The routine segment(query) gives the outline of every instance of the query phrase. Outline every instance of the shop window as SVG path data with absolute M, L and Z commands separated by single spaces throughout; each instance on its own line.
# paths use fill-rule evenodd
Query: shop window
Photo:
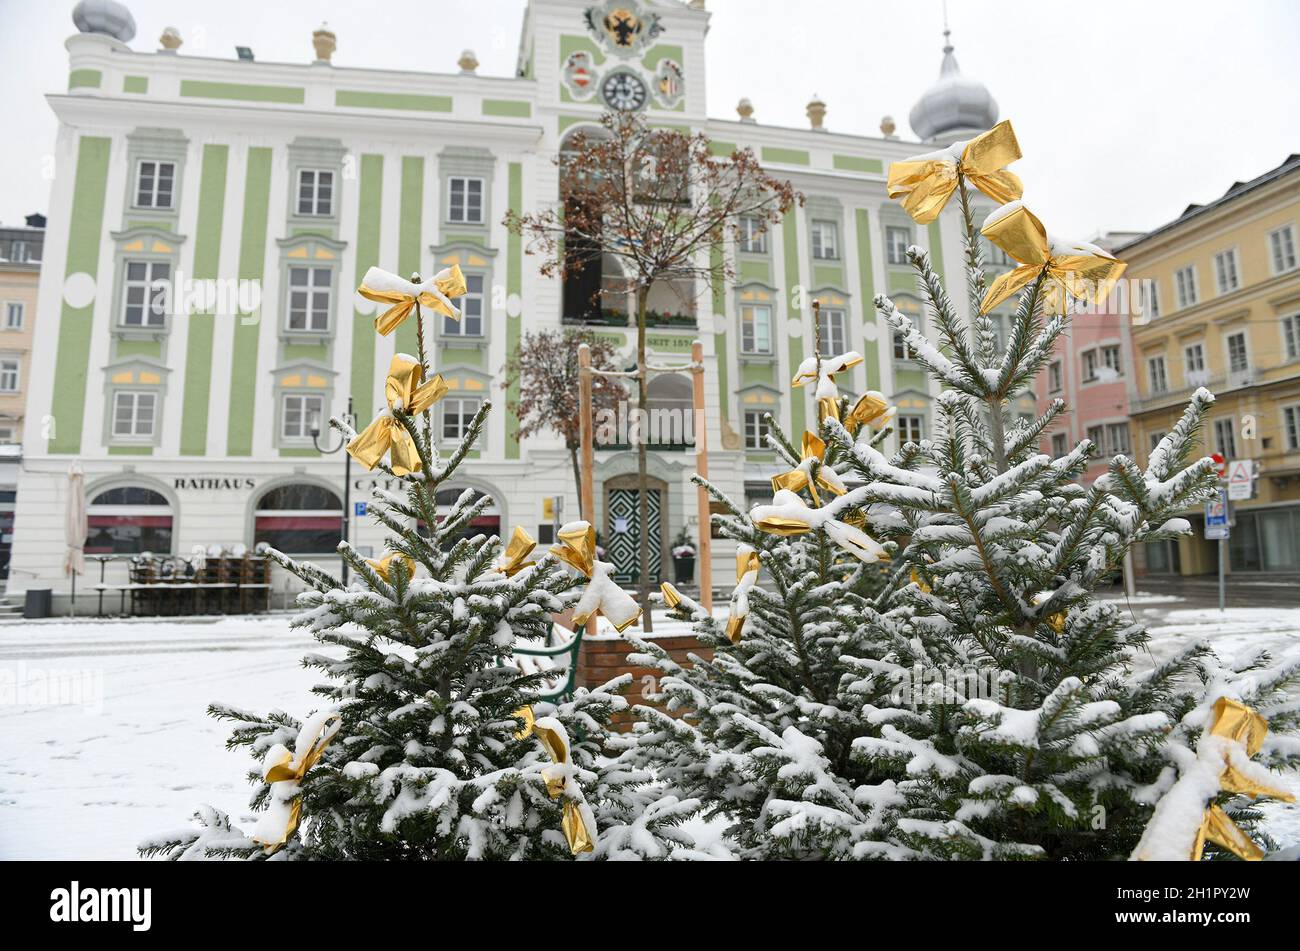
M 311 483 L 295 483 L 272 488 L 259 498 L 255 511 L 254 545 L 264 543 L 289 555 L 322 554 L 335 552 L 341 537 L 342 504 L 338 495 L 329 489 Z
M 100 492 L 90 500 L 87 511 L 88 531 L 84 551 L 87 555 L 137 554 L 145 552 L 172 554 L 173 514 L 169 501 L 160 492 L 141 486 L 120 486 Z

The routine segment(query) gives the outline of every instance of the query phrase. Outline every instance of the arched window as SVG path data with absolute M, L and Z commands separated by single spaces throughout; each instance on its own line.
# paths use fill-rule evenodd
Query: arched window
M 312 483 L 293 483 L 272 488 L 259 498 L 255 511 L 254 545 L 264 543 L 284 553 L 293 555 L 334 553 L 341 538 L 342 503 L 338 495 L 331 490 Z
M 652 376 L 647 388 L 648 433 L 646 437 L 649 445 L 686 445 L 694 442 L 693 413 L 693 382 L 688 375 L 680 373 L 662 373 Z
M 169 500 L 156 490 L 141 486 L 120 486 L 97 493 L 90 501 L 87 512 L 88 532 L 84 550 L 86 554 L 138 554 L 144 552 L 172 554 L 173 514 Z

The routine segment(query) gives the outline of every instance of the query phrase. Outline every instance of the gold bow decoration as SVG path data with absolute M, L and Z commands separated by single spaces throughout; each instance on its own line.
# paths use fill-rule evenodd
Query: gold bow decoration
M 415 577 L 416 565 L 415 559 L 409 555 L 401 553 L 392 552 L 377 560 L 366 559 L 366 563 L 372 568 L 381 579 L 387 583 L 392 584 L 392 577 L 391 570 L 393 563 L 399 560 L 404 567 L 408 581 Z
M 915 584 L 921 592 L 927 594 L 931 593 L 931 587 L 919 573 L 916 567 L 912 567 L 910 573 L 910 581 Z
M 1287 802 L 1295 802 L 1295 797 L 1285 789 L 1266 785 L 1244 774 L 1233 761 L 1233 753 L 1244 751 L 1247 760 L 1254 757 L 1261 749 L 1268 730 L 1267 720 L 1256 711 L 1237 701 L 1221 696 L 1214 705 L 1214 718 L 1207 735 L 1227 740 L 1223 752 L 1224 769 L 1220 777 L 1220 785 L 1223 791 L 1257 798 L 1265 796 Z M 1218 804 L 1209 804 L 1197 833 L 1190 857 L 1194 861 L 1200 860 L 1206 841 L 1214 842 L 1246 861 L 1261 861 L 1265 853 L 1232 820 Z
M 406 319 L 418 304 L 456 320 L 460 320 L 460 310 L 451 302 L 451 298 L 463 296 L 468 289 L 459 265 L 454 265 L 441 271 L 428 281 L 409 281 L 377 267 L 369 267 L 358 290 L 361 296 L 377 303 L 392 305 L 375 320 L 375 329 L 379 334 L 387 336 Z
M 1099 304 L 1104 301 L 1126 268 L 1126 264 L 1094 244 L 1065 242 L 1050 238 L 1042 222 L 1017 200 L 1002 207 L 989 216 L 981 230 L 982 234 L 1021 265 L 997 277 L 987 291 L 979 310 L 983 314 L 1045 275 L 1050 285 L 1044 291 L 1044 308 L 1053 313 L 1065 313 L 1070 297 Z
M 815 434 L 805 431 L 802 438 L 801 461 L 797 467 L 787 472 L 772 476 L 771 483 L 774 491 L 784 489 L 798 493 L 806 488 L 810 493 L 815 506 L 822 505 L 817 489 L 818 484 L 835 495 L 843 495 L 847 490 L 839 474 L 822 462 L 826 449 L 825 442 Z M 815 465 L 817 469 L 817 475 L 815 479 L 810 475 Z
M 737 644 L 741 641 L 743 628 L 749 612 L 748 594 L 757 581 L 761 565 L 758 552 L 747 544 L 739 543 L 737 547 L 736 564 L 737 586 L 731 597 L 725 634 L 733 645 Z
M 889 555 L 881 545 L 864 531 L 846 520 L 836 519 L 819 508 L 810 508 L 798 494 L 783 489 L 775 491 L 772 504 L 755 506 L 749 514 L 753 523 L 760 531 L 781 536 L 794 536 L 821 528 L 839 546 L 866 564 L 889 559 Z
M 882 392 L 872 390 L 863 394 L 851 409 L 842 422 L 850 435 L 856 437 L 862 426 L 869 425 L 877 429 L 882 429 L 891 423 L 897 412 L 897 407 L 889 404 Z
M 902 199 L 902 206 L 918 224 L 928 224 L 936 219 L 957 188 L 959 175 L 1001 205 L 1019 199 L 1024 192 L 1019 177 L 1004 168 L 1021 157 L 1021 151 L 1009 120 L 1004 120 L 992 129 L 966 142 L 957 142 L 947 149 L 890 164 L 887 187 L 890 199 Z
M 820 358 L 816 356 L 807 358 L 801 363 L 792 380 L 792 386 L 801 387 L 810 382 L 815 382 L 815 393 L 819 414 L 819 421 L 829 416 L 838 420 L 840 418 L 838 389 L 834 380 L 836 374 L 843 373 L 863 362 L 862 356 L 853 350 L 840 355 Z
M 524 727 L 514 733 L 515 739 L 522 740 L 534 736 L 550 756 L 553 766 L 543 769 L 543 775 L 550 798 L 557 799 L 563 795 L 569 770 L 569 745 L 566 731 L 558 721 L 550 717 L 536 719 L 530 706 L 525 706 L 513 714 L 524 722 Z M 594 850 L 595 835 L 589 831 L 576 802 L 566 798 L 563 807 L 562 828 L 573 855 Z
M 1051 627 L 1055 633 L 1060 634 L 1064 633 L 1066 622 L 1066 614 L 1062 611 L 1058 611 L 1047 617 L 1041 619 Z M 1033 598 L 1033 605 L 1038 606 L 1045 602 L 1051 595 L 1046 592 L 1037 592 Z
M 500 570 L 508 577 L 512 577 L 520 571 L 527 567 L 534 566 L 536 562 L 526 560 L 536 546 L 536 541 L 523 527 L 517 526 L 513 531 L 511 539 L 504 551 L 499 564 Z
M 610 577 L 614 566 L 596 559 L 596 535 L 594 527 L 586 521 L 576 521 L 562 526 L 558 534 L 560 544 L 549 551 L 559 559 L 588 577 L 589 584 L 574 608 L 573 624 L 580 628 L 595 614 L 603 614 L 620 633 L 635 624 L 642 614 L 642 608 Z
M 390 467 L 395 475 L 402 476 L 421 470 L 421 464 L 415 443 L 411 435 L 393 413 L 399 411 L 410 416 L 424 412 L 448 392 L 448 387 L 440 374 L 424 381 L 424 367 L 406 354 L 396 354 L 392 359 L 384 389 L 389 409 L 382 412 L 347 445 L 347 452 L 368 470 L 374 470 L 386 453 L 390 453 Z
M 676 609 L 682 602 L 683 598 L 679 591 L 670 583 L 665 581 L 661 583 L 661 592 L 665 606 L 671 610 Z
M 301 784 L 307 772 L 316 764 L 342 724 L 342 718 L 336 713 L 315 717 L 303 724 L 292 753 L 282 744 L 276 744 L 268 750 L 263 763 L 263 780 L 271 785 L 270 803 L 250 838 L 262 846 L 267 855 L 274 853 L 286 843 L 298 826 L 301 818 Z

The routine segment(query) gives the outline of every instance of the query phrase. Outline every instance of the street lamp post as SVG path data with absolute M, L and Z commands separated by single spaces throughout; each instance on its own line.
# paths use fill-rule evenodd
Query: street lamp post
M 351 454 L 344 452 L 345 474 L 341 531 L 343 541 L 349 541 L 350 507 L 350 474 Z M 310 432 L 315 448 L 323 454 L 332 454 L 339 451 L 345 447 L 347 440 L 341 437 L 338 445 L 329 449 L 322 447 L 318 439 L 320 432 L 320 421 L 318 416 L 313 416 Z M 341 558 L 341 578 L 344 586 L 348 585 L 349 575 L 348 561 Z M 349 426 L 354 426 L 353 405 L 352 396 L 348 397 L 346 420 Z

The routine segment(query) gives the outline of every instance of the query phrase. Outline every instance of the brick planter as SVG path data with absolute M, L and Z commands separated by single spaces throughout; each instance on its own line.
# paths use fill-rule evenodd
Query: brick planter
M 633 649 L 631 644 L 621 638 L 584 639 L 580 651 L 577 683 L 590 689 L 595 688 L 624 673 L 631 673 L 634 680 L 621 691 L 630 704 L 648 704 L 643 693 L 654 692 L 657 686 L 642 679 L 656 676 L 656 672 L 649 668 L 628 664 L 627 655 Z M 712 659 L 712 648 L 703 648 L 694 634 L 652 639 L 682 666 L 690 666 L 688 654 L 694 654 L 705 659 Z M 626 732 L 637 718 L 632 710 L 617 716 L 614 722 L 615 727 Z

